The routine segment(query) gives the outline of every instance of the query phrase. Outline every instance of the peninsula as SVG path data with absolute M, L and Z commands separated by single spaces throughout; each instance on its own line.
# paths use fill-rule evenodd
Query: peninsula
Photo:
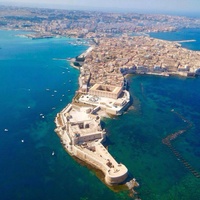
M 61 112 L 56 115 L 55 122 L 57 127 L 55 130 L 61 139 L 64 147 L 70 155 L 74 156 L 96 168 L 100 170 L 104 173 L 105 177 L 105 183 L 109 185 L 120 184 L 125 182 L 128 176 L 128 170 L 125 165 L 119 163 L 111 156 L 106 148 L 102 144 L 106 138 L 106 133 L 104 129 L 102 129 L 101 122 L 101 117 L 108 115 L 118 115 L 122 114 L 125 109 L 127 109 L 130 104 L 130 95 L 124 86 L 115 86 L 96 83 L 88 89 L 88 85 L 83 89 L 81 80 L 82 76 L 80 76 L 80 80 L 79 82 L 81 86 L 73 100 L 73 102 L 67 105 Z M 134 179 L 129 183 L 129 189 L 133 188 L 137 184 Z M 84 55 L 84 59 L 93 49 L 94 48 L 89 48 Z M 83 69 L 81 75 L 83 75 Z
M 124 183 L 128 176 L 128 170 L 123 164 L 119 163 L 113 158 L 102 144 L 106 138 L 106 133 L 101 126 L 101 117 L 108 115 L 120 115 L 129 107 L 131 100 L 130 95 L 127 89 L 128 82 L 126 78 L 126 74 L 151 74 L 169 76 L 169 75 L 192 76 L 199 75 L 200 71 L 199 52 L 192 51 L 182 48 L 179 43 L 160 40 L 151 38 L 147 36 L 139 36 L 131 37 L 126 34 L 117 38 L 105 38 L 97 39 L 95 44 L 84 53 L 76 57 L 73 61 L 81 63 L 80 65 L 79 88 L 72 102 L 57 115 L 55 121 L 57 128 L 55 130 L 60 137 L 64 147 L 70 155 L 74 156 L 91 165 L 101 170 L 105 176 L 105 182 L 109 185 Z
M 174 31 L 186 28 L 200 28 L 200 19 L 180 16 L 176 16 L 127 13 L 112 13 L 54 9 L 24 8 L 0 6 L 0 28 L 8 30 L 18 30 L 29 31 L 18 35 L 34 39 L 45 39 L 55 37 L 73 37 L 75 42 L 69 44 L 76 45 L 89 43 L 90 47 L 86 52 L 72 59 L 68 59 L 72 66 L 80 70 L 79 83 L 79 87 L 72 101 L 61 111 L 57 115 L 55 119 L 56 127 L 55 131 L 58 135 L 64 148 L 70 155 L 79 159 L 91 166 L 102 171 L 104 175 L 104 180 L 107 185 L 111 185 L 125 184 L 130 190 L 139 185 L 134 177 L 131 181 L 128 170 L 125 165 L 114 159 L 114 158 L 103 144 L 106 139 L 106 132 L 102 125 L 102 118 L 112 116 L 121 115 L 128 109 L 131 104 L 131 98 L 128 88 L 128 84 L 127 75 L 131 74 L 169 76 L 175 76 L 194 77 L 200 75 L 200 52 L 182 48 L 181 44 L 185 42 L 194 42 L 193 38 L 171 42 L 148 37 L 148 32 L 157 32 Z M 178 159 L 198 178 L 199 175 L 177 152 L 171 145 L 170 140 L 174 139 L 186 130 L 182 130 L 169 135 L 163 139 L 163 143 L 169 146 Z
M 39 39 L 64 36 L 67 37 L 79 38 L 74 45 L 84 44 L 79 39 L 84 38 L 89 42 L 91 47 L 83 54 L 73 59 L 70 59 L 71 65 L 80 70 L 79 83 L 79 88 L 72 102 L 57 115 L 55 121 L 57 126 L 56 131 L 68 153 L 101 170 L 105 176 L 105 182 L 110 185 L 125 183 L 128 176 L 128 170 L 123 164 L 119 163 L 111 156 L 106 148 L 102 144 L 106 138 L 106 132 L 101 126 L 101 118 L 110 115 L 120 115 L 131 105 L 131 98 L 128 89 L 128 82 L 126 78 L 127 74 L 150 74 L 166 76 L 176 75 L 181 76 L 196 76 L 200 75 L 200 63 L 199 59 L 200 53 L 196 51 L 192 51 L 181 47 L 181 43 L 186 42 L 194 42 L 193 37 L 189 40 L 169 42 L 149 37 L 147 33 L 152 32 L 174 31 L 184 28 L 200 28 L 200 19 L 176 16 L 127 13 L 128 14 L 116 13 L 93 12 L 81 11 L 72 11 L 52 9 L 24 8 L 0 6 L 1 13 L 0 18 L 0 29 L 24 30 L 32 32 L 22 35 L 34 39 Z M 130 188 L 137 183 L 134 178 L 131 185 L 127 184 Z

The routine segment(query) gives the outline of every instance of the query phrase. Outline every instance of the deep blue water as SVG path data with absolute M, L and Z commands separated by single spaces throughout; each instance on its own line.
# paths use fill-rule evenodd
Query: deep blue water
M 200 134 L 199 130 L 200 114 L 200 78 L 167 77 L 149 76 L 129 76 L 130 92 L 133 98 L 133 107 L 124 115 L 111 120 L 106 120 L 106 125 L 111 145 L 109 146 L 109 150 L 116 158 L 127 166 L 131 175 L 135 177 L 141 185 L 137 190 L 138 196 L 143 199 L 160 200 L 166 200 L 170 199 L 177 200 L 182 199 L 186 200 L 191 199 L 200 199 L 200 193 L 198 188 L 200 187 L 200 180 L 187 170 L 184 166 L 171 151 L 167 146 L 162 143 L 162 139 L 168 135 L 175 132 L 186 128 L 187 124 L 171 110 L 173 109 L 192 123 L 192 127 L 172 143 L 175 148 L 181 155 L 196 171 L 200 172 Z M 200 51 L 200 29 L 184 29 L 177 32 L 155 33 L 151 33 L 150 36 L 161 39 L 173 41 L 188 40 L 195 39 L 197 42 L 182 43 L 183 47 L 193 50 Z
M 172 41 L 192 40 L 196 40 L 196 42 L 186 42 L 181 43 L 182 47 L 187 48 L 193 50 L 200 50 L 200 38 L 199 33 L 200 35 L 200 29 L 181 29 L 181 30 L 174 32 L 164 32 L 152 33 L 148 34 L 152 37 L 154 37 L 160 39 Z
M 0 167 L 1 171 L 0 176 L 1 199 L 7 200 L 16 199 L 78 199 L 89 196 L 93 199 L 97 197 L 102 199 L 105 193 L 112 199 L 116 195 L 100 182 L 94 174 L 86 168 L 81 166 L 68 155 L 64 150 L 57 135 L 53 132 L 55 127 L 54 120 L 57 112 L 64 108 L 72 99 L 78 87 L 78 81 L 79 71 L 70 67 L 66 60 L 55 60 L 54 58 L 64 59 L 68 57 L 74 57 L 80 54 L 89 47 L 83 46 L 75 46 L 68 44 L 74 39 L 63 38 L 59 38 L 36 40 L 32 40 L 27 38 L 15 37 L 21 32 L 9 31 L 0 31 L 0 91 L 1 95 L 0 102 L 0 154 L 1 152 Z M 52 151 L 56 153 L 52 157 Z M 93 181 L 96 185 L 92 185 Z
M 55 126 L 54 121 L 56 114 L 71 101 L 78 87 L 78 71 L 70 67 L 66 60 L 55 60 L 54 58 L 64 59 L 78 55 L 88 48 L 84 46 L 73 46 L 68 43 L 74 39 L 60 38 L 34 40 L 14 36 L 22 32 L 8 31 L 0 31 L 0 90 L 1 94 L 0 103 L 0 151 L 1 155 L 0 164 L 0 183 L 1 199 L 9 200 L 14 199 L 47 199 L 51 200 L 60 199 L 80 199 L 129 199 L 126 192 L 115 193 L 106 187 L 96 176 L 94 172 L 79 164 L 65 152 L 58 137 L 54 131 Z M 128 167 L 130 174 L 136 178 L 140 184 L 138 190 L 138 196 L 144 199 L 200 199 L 199 189 L 200 183 L 176 158 L 162 142 L 162 138 L 169 134 L 185 127 L 185 123 L 170 110 L 174 109 L 192 122 L 193 126 L 190 130 L 178 138 L 173 144 L 182 155 L 196 170 L 200 172 L 200 134 L 199 130 L 200 110 L 199 104 L 200 100 L 200 78 L 165 77 L 147 76 L 129 76 L 130 90 L 134 100 L 132 108 L 125 114 L 114 119 L 104 119 L 109 140 L 109 150 L 114 157 Z M 180 32 L 152 34 L 156 37 L 169 40 L 197 39 L 197 42 L 189 43 L 184 43 L 185 47 L 199 50 L 199 30 L 181 30 Z M 51 156 L 54 150 L 55 155 Z

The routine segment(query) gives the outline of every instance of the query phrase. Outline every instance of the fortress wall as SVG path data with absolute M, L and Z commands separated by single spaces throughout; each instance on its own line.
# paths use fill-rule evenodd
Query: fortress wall
M 128 102 L 124 105 L 123 106 L 120 110 L 116 110 L 107 108 L 105 110 L 106 113 L 113 115 L 121 115 L 125 109 L 129 106 L 130 102 Z
M 126 167 L 124 165 L 120 164 L 117 166 L 117 170 L 119 170 L 115 173 L 112 171 L 114 170 L 113 168 L 109 168 L 102 160 L 97 157 L 86 152 L 76 147 L 74 147 L 74 155 L 85 162 L 97 168 L 102 171 L 105 175 L 105 182 L 109 185 L 118 184 L 124 182 L 128 175 L 128 171 Z
M 109 172 L 113 170 L 114 169 L 112 169 L 108 171 L 107 172 L 105 178 L 106 183 L 109 185 L 118 184 L 124 182 L 128 176 L 128 171 L 126 167 L 124 165 L 120 164 L 120 167 L 118 169 L 119 171 L 115 173 L 110 172 L 112 173 Z
M 61 112 L 62 113 L 66 113 L 70 111 L 72 107 L 72 104 L 68 104 Z
M 96 157 L 93 155 L 91 155 L 87 153 L 86 152 L 81 150 L 76 147 L 74 147 L 74 154 L 75 156 L 89 164 L 90 164 L 95 167 L 102 171 L 105 175 L 108 170 L 108 167 L 101 162 L 101 160 L 100 160 Z
M 62 139 L 66 140 L 69 145 L 71 142 L 71 140 L 66 131 L 64 131 L 64 135 L 63 135 Z
M 91 141 L 97 139 L 101 139 L 102 138 L 102 134 L 101 133 L 98 133 L 94 134 L 81 136 L 79 137 L 78 142 L 84 142 Z
M 112 109 L 107 108 L 106 107 L 105 112 L 112 115 L 117 115 L 117 111 Z

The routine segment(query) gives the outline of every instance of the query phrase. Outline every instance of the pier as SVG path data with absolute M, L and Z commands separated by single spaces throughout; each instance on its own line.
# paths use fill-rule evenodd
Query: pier
M 181 43 L 194 42 L 196 42 L 196 40 L 192 39 L 188 40 L 184 40 L 176 41 L 173 42 Z

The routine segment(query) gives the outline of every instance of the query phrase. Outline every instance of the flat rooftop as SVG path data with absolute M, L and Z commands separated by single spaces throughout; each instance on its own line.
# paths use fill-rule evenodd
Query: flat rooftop
M 80 102 L 85 103 L 91 105 L 103 107 L 108 108 L 114 110 L 119 110 L 124 106 L 116 105 L 116 103 L 120 103 L 124 101 L 129 101 L 129 99 L 125 93 L 123 91 L 122 93 L 122 97 L 118 99 L 115 99 L 106 97 L 102 97 L 94 95 L 86 94 L 82 94 L 80 98 L 79 99 Z
M 92 107 L 85 107 L 75 108 L 73 106 L 69 113 L 70 114 L 67 114 L 71 116 L 70 121 L 71 122 L 75 122 L 86 121 L 91 120 L 91 119 L 88 114 L 87 111 L 90 109 L 92 109 Z
M 80 129 L 78 125 L 72 126 L 71 125 L 71 130 L 75 133 L 79 133 L 81 136 L 95 133 L 97 132 L 97 126 L 96 128 L 95 124 L 90 124 L 90 127 L 86 129 L 84 128 L 85 129 Z
M 64 120 L 67 124 L 67 119 L 70 123 L 69 127 L 73 133 L 78 133 L 82 135 L 92 134 L 93 133 L 97 133 L 102 130 L 99 129 L 99 120 L 98 116 L 91 115 L 91 111 L 93 110 L 93 107 L 89 106 L 85 107 L 81 107 L 74 105 L 72 105 L 69 109 L 65 111 L 64 116 L 65 120 Z M 98 117 L 98 121 L 97 119 Z
M 101 91 L 110 93 L 117 94 L 122 90 L 122 87 L 112 86 L 110 85 L 97 84 L 93 85 L 90 89 L 90 91 Z

